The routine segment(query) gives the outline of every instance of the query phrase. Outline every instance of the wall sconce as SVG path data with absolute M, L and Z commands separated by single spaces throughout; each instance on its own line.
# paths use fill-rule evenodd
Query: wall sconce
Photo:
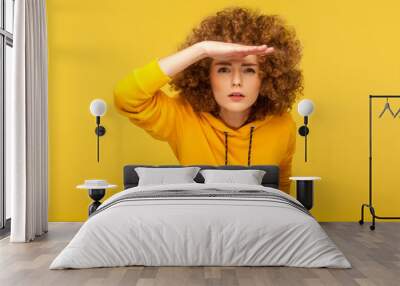
M 106 129 L 102 126 L 100 124 L 100 118 L 102 115 L 103 117 L 106 112 L 106 103 L 104 100 L 98 99 L 94 99 L 90 104 L 90 111 L 92 115 L 96 117 L 96 122 L 97 126 L 95 129 L 95 133 L 97 136 L 97 162 L 99 162 L 99 136 L 103 136 L 106 132 Z
M 299 128 L 298 131 L 300 135 L 305 137 L 305 162 L 307 162 L 307 136 L 309 133 L 309 128 L 307 127 L 308 121 L 308 116 L 312 113 L 314 109 L 314 105 L 312 101 L 308 99 L 304 99 L 299 102 L 298 107 L 298 113 L 302 116 L 304 116 L 304 125 Z

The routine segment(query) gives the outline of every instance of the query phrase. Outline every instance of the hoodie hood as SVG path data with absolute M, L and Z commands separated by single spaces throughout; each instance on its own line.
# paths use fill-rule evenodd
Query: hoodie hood
M 248 123 L 240 127 L 241 128 L 234 129 L 226 125 L 221 119 L 217 118 L 210 113 L 206 112 L 201 112 L 201 116 L 215 129 L 221 131 L 222 133 L 227 132 L 231 135 L 233 136 L 242 137 L 244 138 L 248 136 L 251 128 L 252 127 L 256 130 L 263 125 L 267 124 L 268 122 L 272 119 L 273 115 L 267 115 L 264 119 L 260 120 L 256 120 Z
M 272 119 L 273 115 L 268 115 L 262 120 L 257 120 L 248 123 L 236 129 L 231 128 L 224 123 L 221 119 L 217 118 L 210 113 L 202 112 L 203 118 L 215 129 L 220 131 L 224 133 L 225 153 L 225 165 L 228 165 L 228 159 L 229 137 L 232 136 L 242 138 L 245 140 L 245 138 L 249 137 L 248 150 L 248 166 L 252 165 L 251 164 L 251 156 L 252 144 L 254 133 L 259 127 L 268 123 Z

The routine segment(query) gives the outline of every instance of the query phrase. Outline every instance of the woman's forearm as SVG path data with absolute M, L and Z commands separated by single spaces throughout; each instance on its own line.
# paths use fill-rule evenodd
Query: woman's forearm
M 201 43 L 197 43 L 176 53 L 159 60 L 160 69 L 161 68 L 165 74 L 172 78 L 173 76 L 182 71 L 187 67 L 196 62 L 208 56 Z

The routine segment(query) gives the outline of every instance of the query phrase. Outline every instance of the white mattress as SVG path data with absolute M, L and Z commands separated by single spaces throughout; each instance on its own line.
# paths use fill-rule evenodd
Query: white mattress
M 192 184 L 141 186 L 128 189 L 109 198 L 99 207 L 98 211 L 85 222 L 71 241 L 52 262 L 49 269 L 106 267 L 136 265 L 155 266 L 277 266 L 351 268 L 350 263 L 313 217 L 289 204 L 260 198 L 232 197 L 190 197 L 154 198 L 117 201 L 136 192 L 174 190 L 194 190 L 206 192 L 209 188 L 220 191 L 259 190 L 280 196 L 298 204 L 301 204 L 290 196 L 276 189 L 256 185 L 208 184 Z

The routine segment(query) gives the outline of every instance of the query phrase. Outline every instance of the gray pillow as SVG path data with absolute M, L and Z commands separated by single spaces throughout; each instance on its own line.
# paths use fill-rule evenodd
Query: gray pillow
M 260 185 L 262 184 L 262 180 L 266 172 L 262 170 L 253 169 L 249 170 L 224 170 L 206 169 L 200 171 L 205 180 L 205 183 L 232 183 L 241 184 Z
M 174 168 L 140 167 L 136 167 L 135 170 L 139 177 L 138 186 L 153 185 L 176 184 L 192 183 L 196 183 L 194 179 L 198 173 L 201 168 L 199 167 L 186 167 Z

